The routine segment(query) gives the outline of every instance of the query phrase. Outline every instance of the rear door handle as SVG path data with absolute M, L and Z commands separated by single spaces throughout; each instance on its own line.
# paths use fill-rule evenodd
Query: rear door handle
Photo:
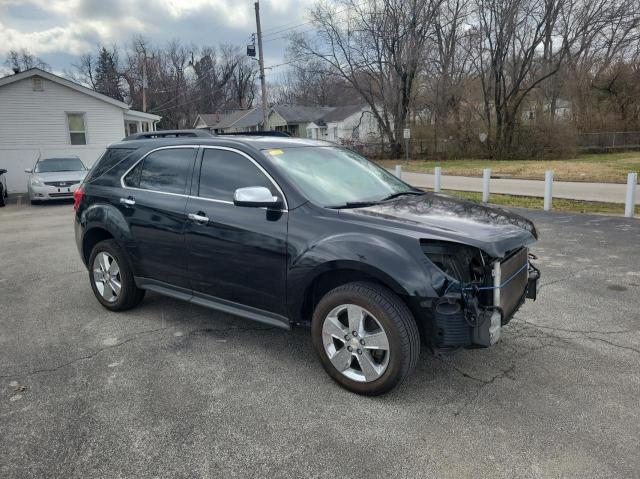
M 132 206 L 136 204 L 135 199 L 131 198 L 133 197 L 129 197 L 127 198 L 120 198 L 120 203 L 126 206 Z
M 199 212 L 197 213 L 190 213 L 188 214 L 188 218 L 193 221 L 200 224 L 205 224 L 209 222 L 209 218 L 202 213 L 203 212 Z

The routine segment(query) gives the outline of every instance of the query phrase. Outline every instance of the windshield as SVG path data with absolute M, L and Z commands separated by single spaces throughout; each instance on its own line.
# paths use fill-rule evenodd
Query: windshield
M 36 164 L 34 172 L 39 173 L 70 171 L 82 171 L 86 169 L 80 159 L 76 158 L 57 158 L 55 159 L 49 159 L 40 161 Z
M 325 147 L 303 147 L 265 150 L 266 155 L 272 159 L 273 163 L 287 175 L 312 202 L 325 207 L 343 207 L 359 203 L 375 203 L 394 195 L 417 191 L 398 179 L 393 175 L 352 151 L 337 147 Z

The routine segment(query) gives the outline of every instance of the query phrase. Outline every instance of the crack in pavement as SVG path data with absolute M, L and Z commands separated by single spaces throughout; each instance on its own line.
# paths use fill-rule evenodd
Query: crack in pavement
M 547 282 L 541 282 L 539 289 L 538 287 L 538 292 L 542 290 L 544 287 L 563 282 L 567 281 L 571 279 L 575 278 L 575 275 L 581 273 L 601 269 L 598 267 L 588 267 L 572 271 L 570 275 L 555 279 L 556 280 L 551 280 Z
M 488 380 L 483 380 L 481 385 L 477 389 L 474 395 L 452 414 L 455 416 L 459 416 L 463 411 L 477 400 L 484 389 L 488 386 L 492 384 L 497 380 L 505 377 L 510 379 L 515 380 L 508 375 L 514 371 L 516 366 L 515 362 L 511 366 L 501 371 Z
M 19 372 L 8 374 L 4 374 L 0 375 L 0 379 L 12 378 L 16 378 L 20 377 L 23 378 L 47 372 L 54 372 L 79 362 L 92 359 L 102 352 L 106 350 L 117 348 L 137 339 L 142 336 L 145 336 L 153 333 L 167 330 L 172 327 L 166 327 L 151 330 L 141 331 L 127 337 L 122 341 L 118 343 L 98 349 L 87 355 L 78 357 L 57 366 L 50 368 L 37 369 L 26 373 L 19 373 Z
M 638 349 L 628 346 L 621 345 L 601 338 L 593 337 L 589 336 L 585 336 L 581 338 L 575 338 L 578 339 L 586 339 L 591 340 L 600 341 L 614 347 L 635 352 L 636 354 L 640 354 L 640 349 Z
M 548 326 L 544 326 L 530 321 L 524 320 L 520 320 L 517 322 L 525 323 L 540 329 L 546 329 L 556 331 L 572 333 L 589 334 L 618 334 L 634 332 L 640 332 L 640 329 L 636 328 L 632 328 L 623 330 L 613 331 L 586 330 L 577 330 L 561 328 Z
M 625 330 L 613 331 L 581 330 L 573 330 L 561 328 L 545 326 L 542 326 L 532 322 L 524 320 L 519 320 L 518 323 L 530 325 L 546 335 L 563 341 L 588 340 L 599 341 L 614 347 L 634 352 L 640 355 L 640 350 L 631 346 L 626 346 L 601 338 L 590 336 L 594 334 L 603 335 L 621 334 L 640 331 L 637 329 L 633 328 Z M 579 334 L 579 336 L 573 337 L 564 337 L 553 335 L 542 330 L 549 330 L 574 334 Z
M 43 373 L 50 372 L 55 372 L 59 370 L 70 366 L 76 363 L 92 359 L 104 351 L 117 348 L 145 336 L 175 328 L 175 326 L 169 326 L 150 330 L 140 331 L 126 337 L 121 341 L 115 344 L 98 349 L 89 354 L 75 358 L 52 368 L 46 368 L 38 369 L 25 373 L 18 372 L 0 375 L 0 379 L 15 378 L 24 378 Z M 248 327 L 246 328 L 233 326 L 222 328 L 204 328 L 193 330 L 187 333 L 186 337 L 203 333 L 233 331 L 268 331 L 282 328 L 270 327 L 266 328 L 262 327 Z

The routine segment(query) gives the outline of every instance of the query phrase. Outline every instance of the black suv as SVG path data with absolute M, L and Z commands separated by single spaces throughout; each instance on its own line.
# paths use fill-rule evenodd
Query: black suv
M 289 138 L 236 136 L 232 137 L 161 138 L 126 141 L 110 146 L 75 193 L 75 233 L 79 252 L 88 269 L 91 286 L 100 304 L 116 312 L 137 306 L 146 289 L 285 329 L 300 325 L 310 326 L 313 343 L 324 369 L 341 385 L 357 393 L 375 395 L 389 391 L 414 369 L 422 339 L 438 350 L 491 346 L 526 297 L 535 299 L 538 271 L 530 264 L 527 246 L 538 238 L 533 223 L 514 213 L 416 189 L 352 151 L 324 142 Z

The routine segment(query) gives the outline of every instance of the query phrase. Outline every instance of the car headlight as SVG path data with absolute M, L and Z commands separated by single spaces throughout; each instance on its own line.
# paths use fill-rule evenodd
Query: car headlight
M 45 186 L 44 183 L 43 179 L 37 176 L 32 176 L 30 180 L 31 185 L 34 186 Z

